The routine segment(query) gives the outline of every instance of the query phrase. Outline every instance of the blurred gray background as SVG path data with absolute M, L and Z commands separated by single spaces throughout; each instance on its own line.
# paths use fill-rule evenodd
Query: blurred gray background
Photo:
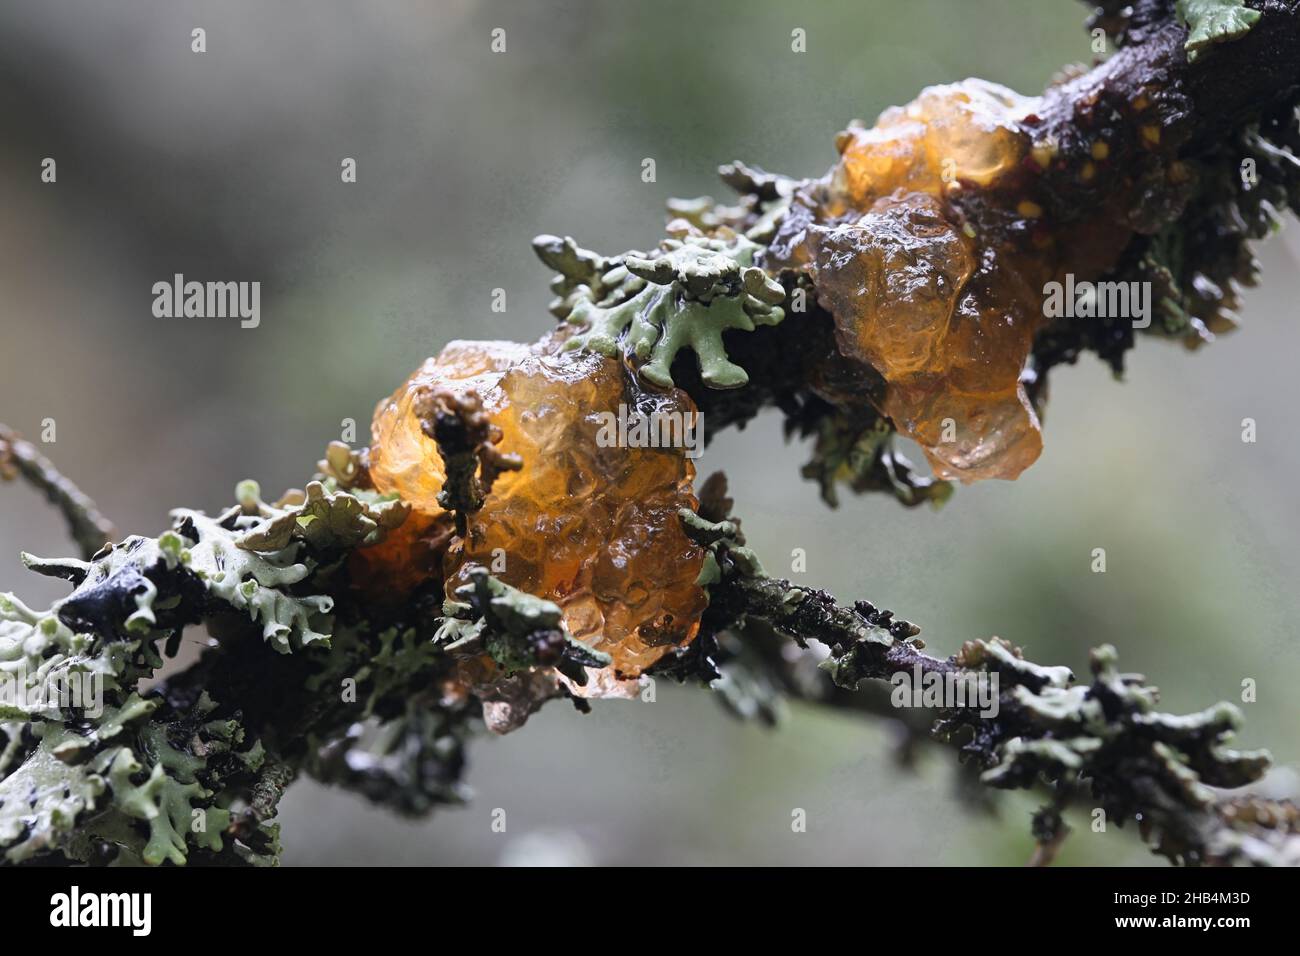
M 132 0 L 128 3 L 7 1 L 0 5 L 0 294 L 0 419 L 36 438 L 45 417 L 57 420 L 57 442 L 45 449 L 125 531 L 159 532 L 171 506 L 224 507 L 237 480 L 254 476 L 271 492 L 303 482 L 345 416 L 366 425 L 375 402 L 451 338 L 534 338 L 549 326 L 547 276 L 528 248 L 537 232 L 568 234 L 607 254 L 653 245 L 668 196 L 725 195 L 712 170 L 733 157 L 791 174 L 818 175 L 832 162 L 834 132 L 934 84 L 976 75 L 1034 93 L 1065 63 L 1090 58 L 1081 5 L 1067 0 L 577 3 Z M 1038 660 L 1086 670 L 1087 647 L 1114 640 L 1125 668 L 1152 674 L 1173 710 L 1238 699 L 1243 677 L 1259 681 L 1242 743 L 1271 746 L 1282 765 L 1300 766 L 1295 685 L 1300 676 L 1294 487 L 1300 452 L 1295 442 L 1297 242 L 1284 234 L 1261 247 L 1265 282 L 1246 296 L 1244 329 L 1193 355 L 1172 344 L 1141 340 L 1122 384 L 1093 359 L 1054 373 L 1043 458 L 1018 481 L 963 488 L 943 512 L 907 511 L 879 495 L 827 510 L 797 474 L 807 449 L 783 446 L 775 415 L 719 439 L 700 467 L 726 469 L 752 545 L 779 572 L 795 546 L 808 551 L 807 582 L 887 606 L 922 624 L 931 649 L 945 655 L 973 636 L 1003 635 Z M 950 754 L 931 751 L 915 775 L 897 770 L 881 727 L 801 708 L 776 732 L 730 721 L 705 692 L 661 686 L 656 704 L 603 703 L 587 718 L 555 703 L 513 737 L 477 740 L 471 754 L 475 802 L 420 823 L 401 822 L 348 795 L 300 782 L 282 805 L 287 864 L 521 862 L 1021 864 L 1029 857 L 1029 798 L 1011 797 L 991 819 L 954 800 Z M 60 520 L 29 488 L 0 487 L 0 585 L 34 602 L 55 598 L 61 587 L 23 572 L 17 552 L 70 553 Z M 197 280 L 261 280 L 262 326 L 244 331 L 235 320 L 154 319 L 151 285 L 178 272 Z M 1131 828 L 1096 836 L 1079 819 L 1061 863 L 1151 863 Z M 341 158 L 357 158 L 359 182 L 340 183 Z M 40 161 L 57 158 L 58 184 L 40 183 Z M 1108 573 L 1089 572 L 1092 548 L 1107 548 Z M 658 183 L 640 182 L 641 158 L 656 158 Z M 1242 418 L 1258 420 L 1259 442 L 1242 444 Z M 192 28 L 206 28 L 208 52 L 190 52 Z M 507 289 L 508 312 L 490 311 L 492 288 Z M 808 53 L 790 52 L 793 28 L 807 30 Z M 807 833 L 790 832 L 794 807 L 808 811 Z M 508 31 L 504 55 L 488 49 L 494 27 Z M 491 832 L 491 810 L 507 810 L 507 833 Z M 1294 785 L 1285 769 L 1269 785 Z

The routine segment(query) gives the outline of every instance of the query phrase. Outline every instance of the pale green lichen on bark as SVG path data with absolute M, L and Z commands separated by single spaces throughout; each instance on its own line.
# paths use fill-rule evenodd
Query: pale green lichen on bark
M 538 667 L 553 666 L 581 684 L 586 682 L 585 667 L 601 668 L 611 664 L 611 657 L 576 640 L 568 633 L 560 607 L 555 603 L 521 591 L 497 579 L 481 566 L 472 566 L 468 571 L 469 582 L 455 590 L 461 601 L 444 603 L 444 620 L 434 640 L 453 656 L 471 656 L 485 651 L 508 675 Z
M 872 488 L 887 490 L 905 507 L 914 507 L 926 502 L 937 511 L 951 498 L 955 490 L 952 482 L 915 473 L 913 464 L 895 448 L 896 431 L 888 420 L 857 409 L 857 414 L 842 412 L 825 416 L 816 426 L 813 458 L 800 470 L 803 476 L 818 483 L 823 501 L 831 507 L 839 505 L 838 486 L 845 485 L 856 493 Z
M 301 540 L 320 548 L 331 547 L 346 548 L 373 543 L 381 538 L 384 533 L 400 525 L 410 513 L 410 506 L 393 496 L 381 497 L 371 492 L 330 490 L 322 481 L 311 481 L 301 495 L 295 494 L 282 507 L 274 508 L 259 501 L 254 505 L 260 518 L 265 520 L 236 540 L 239 548 L 256 552 L 276 552 L 284 550 L 295 540 Z
M 229 773 L 257 774 L 265 756 L 260 743 L 248 739 L 237 717 L 207 719 L 218 706 L 204 694 L 186 708 L 164 707 L 160 698 L 142 698 L 136 689 L 163 664 L 157 644 L 175 645 L 184 626 L 224 612 L 259 627 L 266 643 L 281 654 L 329 643 L 332 596 L 297 592 L 320 566 L 318 557 L 373 539 L 405 515 L 401 507 L 328 491 L 316 482 L 298 503 L 281 508 L 261 503 L 255 485 L 243 483 L 237 492 L 240 504 L 214 518 L 186 508 L 173 512 L 174 527 L 153 539 L 135 535 L 102 550 L 89 561 L 23 558 L 30 569 L 73 582 L 73 592 L 44 611 L 35 611 L 11 595 L 0 595 L 0 681 L 4 682 L 0 759 L 0 851 L 7 862 L 22 862 L 50 852 L 88 862 L 110 845 L 115 863 L 184 863 L 194 847 L 216 854 L 225 848 L 231 815 L 220 785 Z M 246 844 L 232 850 L 247 862 L 264 862 L 266 854 Z M 257 826 L 261 849 L 277 845 L 272 828 Z
M 1175 9 L 1180 20 L 1188 29 L 1188 37 L 1185 44 L 1189 61 L 1193 62 L 1211 45 L 1235 40 L 1246 34 L 1260 18 L 1261 14 L 1247 6 L 1242 0 L 1176 0 Z
M 679 509 L 678 515 L 688 535 L 698 544 L 707 549 L 706 558 L 698 582 L 701 586 L 706 587 L 721 580 L 720 552 L 725 552 L 727 560 L 743 574 L 750 576 L 758 576 L 764 573 L 761 562 L 756 553 L 744 545 L 744 538 L 737 523 L 730 520 L 710 521 L 690 509 Z
M 561 273 L 555 287 L 560 297 L 551 309 L 575 329 L 564 347 L 626 357 L 646 380 L 662 387 L 672 387 L 671 365 L 679 352 L 690 349 L 695 354 L 704 384 L 716 388 L 737 388 L 749 382 L 746 371 L 728 359 L 722 333 L 732 330 L 753 331 L 757 326 L 778 324 L 784 317 L 785 288 L 754 263 L 762 246 L 725 228 L 709 236 L 684 231 L 645 255 L 630 253 L 611 259 L 581 249 L 571 240 L 542 235 L 533 246 L 545 263 Z

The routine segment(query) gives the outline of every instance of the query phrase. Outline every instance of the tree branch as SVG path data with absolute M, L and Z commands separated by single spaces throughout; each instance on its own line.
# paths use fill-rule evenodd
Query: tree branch
M 724 558 L 724 580 L 711 591 L 711 608 L 735 621 L 757 616 L 801 644 L 815 639 L 832 650 L 823 665 L 837 686 L 857 692 L 866 681 L 890 682 L 902 707 L 908 706 L 913 692 L 993 677 L 998 700 L 997 714 L 989 717 L 983 703 L 939 708 L 936 733 L 982 770 L 982 782 L 997 788 L 1027 788 L 1043 782 L 1058 796 L 1057 813 L 1073 793 L 1087 793 L 1115 822 L 1138 821 L 1143 837 L 1171 861 L 1189 864 L 1231 864 L 1300 865 L 1300 806 L 1293 801 L 1219 796 L 1211 787 L 1237 788 L 1261 776 L 1270 761 L 1265 751 L 1237 752 L 1222 747 L 1241 723 L 1241 714 L 1229 704 L 1219 704 L 1196 714 L 1176 716 L 1155 711 L 1156 691 L 1140 675 L 1119 673 L 1115 649 L 1107 644 L 1092 652 L 1092 683 L 1077 686 L 1068 670 L 1035 665 L 999 639 L 966 642 L 959 653 L 943 660 L 923 653 L 912 639 L 893 636 L 870 605 L 841 606 L 827 593 L 744 571 Z
M 6 862 L 275 863 L 279 847 L 274 808 L 295 775 L 305 772 L 412 815 L 464 799 L 465 742 L 473 726 L 513 729 L 546 700 L 573 696 L 610 658 L 572 638 L 557 604 L 512 588 L 476 566 L 448 602 L 442 564 L 458 545 L 445 512 L 430 519 L 372 489 L 365 455 L 334 445 L 308 487 L 269 505 L 251 482 L 239 486 L 236 505 L 216 516 L 178 509 L 171 530 L 101 548 L 109 529 L 92 504 L 27 443 L 0 429 L 3 462 L 44 490 L 64 513 L 87 560 L 28 560 L 32 570 L 71 581 L 73 592 L 43 612 L 0 594 L 0 676 L 17 684 L 0 704 L 0 852 Z M 971 690 L 976 698 L 943 697 L 937 730 L 993 788 L 1047 787 L 1050 801 L 1034 820 L 1040 862 L 1048 862 L 1066 832 L 1060 811 L 1086 794 L 1115 821 L 1136 820 L 1157 851 L 1180 863 L 1300 863 L 1300 813 L 1294 803 L 1220 794 L 1260 777 L 1267 755 L 1226 749 L 1240 715 L 1227 703 L 1190 715 L 1162 714 L 1144 677 L 1118 672 L 1113 647 L 1093 651 L 1090 682 L 1078 684 L 1066 668 L 1039 666 L 999 639 L 970 641 L 948 659 L 925 654 L 915 626 L 865 602 L 841 607 L 828 593 L 764 576 L 716 482 L 702 489 L 700 509 L 680 515 L 705 558 L 709 602 L 694 640 L 656 666 L 656 673 L 706 681 L 738 712 L 771 720 L 770 697 L 821 699 L 896 718 L 915 733 L 924 723 L 892 699 L 899 688 Z M 1167 334 L 1206 331 L 1234 301 L 1249 241 L 1300 195 L 1294 107 L 1300 60 L 1300 3 L 1251 0 L 1263 16 L 1242 37 L 1200 48 L 1189 63 L 1186 31 L 1167 0 L 1105 1 L 1097 15 L 1122 49 L 1095 70 L 1048 90 L 1032 121 L 1053 146 L 1033 184 L 1050 218 L 1066 225 L 1101 213 L 1129 242 L 1109 275 L 1157 275 L 1165 293 Z M 743 423 L 765 405 L 782 408 L 790 431 L 817 438 L 808 470 L 829 500 L 844 473 L 853 491 L 888 490 L 908 505 L 944 499 L 944 485 L 917 476 L 888 445 L 892 424 L 878 409 L 885 381 L 844 354 L 829 311 L 791 309 L 796 295 L 817 292 L 807 270 L 766 265 L 769 244 L 808 182 L 770 175 L 735 163 L 723 175 L 742 194 L 739 207 L 675 202 L 669 240 L 655 253 L 607 258 L 547 236 L 537 252 L 557 271 L 555 312 L 568 321 L 558 341 L 624 356 L 657 387 L 673 382 L 692 396 L 711 430 Z M 516 463 L 493 449 L 498 437 L 479 405 L 433 394 L 424 420 L 446 459 L 446 501 L 460 519 L 483 508 L 496 473 Z M 1024 378 L 1039 405 L 1048 369 L 1089 349 L 1119 367 L 1133 330 L 1070 320 L 1040 332 Z M 362 587 L 368 552 L 392 536 L 416 573 L 412 589 Z M 144 695 L 138 691 L 178 649 L 185 627 L 202 623 L 216 642 L 198 662 Z M 816 676 L 779 649 L 777 634 L 830 649 Z M 999 230 L 999 207 L 975 190 L 964 210 L 983 227 Z M 1249 187 L 1235 174 L 1243 149 L 1260 162 L 1263 180 Z
M 112 540 L 116 533 L 112 525 L 98 510 L 94 502 L 56 469 L 52 463 L 31 444 L 5 425 L 0 424 L 0 479 L 10 480 L 19 475 L 42 492 L 63 514 L 73 539 L 80 549 L 84 558 L 89 558 Z

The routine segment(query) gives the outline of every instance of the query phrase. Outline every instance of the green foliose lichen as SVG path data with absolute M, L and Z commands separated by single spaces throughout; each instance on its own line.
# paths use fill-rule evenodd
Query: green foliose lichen
M 728 358 L 722 334 L 732 330 L 751 332 L 758 326 L 778 324 L 784 317 L 785 288 L 755 264 L 755 256 L 763 247 L 724 226 L 707 235 L 683 223 L 684 229 L 648 254 L 630 253 L 609 259 L 579 248 L 572 240 L 542 235 L 533 244 L 542 260 L 561 274 L 554 285 L 559 297 L 551 309 L 574 330 L 564 346 L 627 358 L 647 381 L 662 387 L 672 387 L 671 365 L 679 353 L 687 349 L 695 353 L 703 383 L 714 388 L 737 388 L 749 382 L 747 372 Z
M 1193 62 L 1212 45 L 1237 39 L 1245 35 L 1260 18 L 1261 14 L 1247 6 L 1242 0 L 1176 0 L 1175 9 L 1180 20 L 1188 29 L 1188 35 L 1185 45 L 1189 62 Z
M 333 627 L 331 594 L 314 586 L 317 575 L 329 575 L 346 549 L 377 539 L 405 517 L 405 506 L 372 495 L 339 491 L 317 482 L 282 507 L 263 504 L 253 483 L 241 483 L 237 506 L 212 518 L 194 509 L 173 511 L 174 527 L 155 538 L 132 536 L 99 552 L 90 561 L 23 558 L 31 570 L 71 581 L 73 592 L 40 612 L 11 595 L 0 595 L 0 860 L 13 864 L 48 857 L 78 862 L 133 864 L 185 863 L 196 851 L 231 862 L 273 863 L 279 844 L 274 825 L 258 816 L 236 816 L 235 805 L 257 789 L 260 775 L 267 771 L 265 749 L 247 735 L 237 712 L 222 709 L 207 694 L 171 699 L 139 689 L 163 663 L 160 645 L 174 655 L 184 627 L 224 616 L 242 622 L 280 654 L 326 647 Z M 383 652 L 374 667 L 384 668 Z
M 560 607 L 552 602 L 516 589 L 494 577 L 483 567 L 475 566 L 468 569 L 469 583 L 458 588 L 455 593 L 464 603 L 449 601 L 445 607 L 446 616 L 437 639 L 449 653 L 462 655 L 482 648 L 507 674 L 542 666 L 552 666 L 581 683 L 586 679 L 583 667 L 604 668 L 612 662 L 611 657 L 576 640 L 568 633 Z

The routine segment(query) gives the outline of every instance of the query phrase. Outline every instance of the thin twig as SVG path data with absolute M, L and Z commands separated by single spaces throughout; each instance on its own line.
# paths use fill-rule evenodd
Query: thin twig
M 100 512 L 94 502 L 71 481 L 57 470 L 50 460 L 41 454 L 32 443 L 24 439 L 7 426 L 0 424 L 0 477 L 8 481 L 19 475 L 45 494 L 49 501 L 57 507 L 64 516 L 73 539 L 80 549 L 83 558 L 88 559 L 116 537 L 114 526 Z

